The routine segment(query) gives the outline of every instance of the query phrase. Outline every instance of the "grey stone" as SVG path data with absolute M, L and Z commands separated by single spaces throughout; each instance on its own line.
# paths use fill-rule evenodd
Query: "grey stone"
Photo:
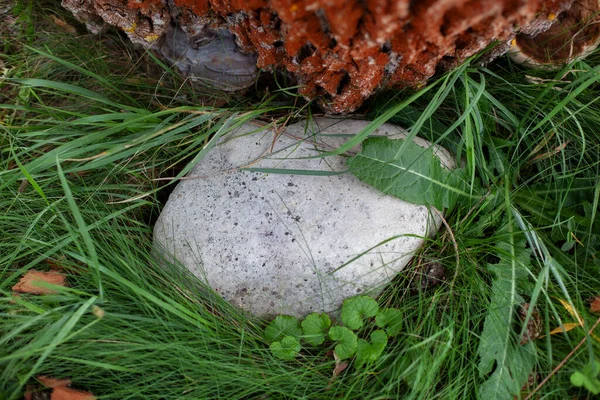
M 346 156 L 308 158 L 338 147 L 368 124 L 364 121 L 319 118 L 290 125 L 280 134 L 249 124 L 222 139 L 175 189 L 155 225 L 154 245 L 171 254 L 227 300 L 257 315 L 287 314 L 301 316 L 314 311 L 334 312 L 339 309 L 344 299 L 359 294 L 376 294 L 405 266 L 427 236 L 438 231 L 440 217 L 426 207 L 414 205 L 384 194 L 347 173 L 325 176 L 263 172 L 255 169 L 281 169 L 323 171 L 346 171 Z M 400 128 L 384 123 L 373 135 L 387 135 L 392 138 L 405 137 Z M 447 150 L 435 147 L 436 153 L 446 167 L 453 168 L 454 164 Z M 416 143 L 426 148 L 429 142 L 416 138 Z

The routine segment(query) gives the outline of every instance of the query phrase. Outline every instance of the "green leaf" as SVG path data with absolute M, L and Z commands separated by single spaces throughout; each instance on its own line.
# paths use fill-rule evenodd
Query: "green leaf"
M 385 308 L 378 311 L 376 318 L 376 325 L 381 328 L 385 329 L 387 335 L 391 337 L 395 336 L 400 333 L 402 326 L 403 320 L 402 313 L 399 309 L 393 308 Z
M 280 340 L 285 336 L 289 336 L 293 337 L 298 338 L 302 335 L 302 330 L 299 325 L 298 319 L 292 316 L 284 315 L 278 315 L 265 329 L 264 333 L 266 340 L 272 343 Z
M 355 353 L 357 348 L 357 336 L 349 329 L 345 327 L 337 326 L 333 326 L 329 331 L 329 338 L 340 343 L 335 346 L 335 352 L 338 357 L 342 360 L 352 357 Z
M 600 394 L 600 380 L 598 379 L 598 375 L 600 372 L 600 364 L 595 360 L 591 360 L 583 369 L 582 371 L 576 371 L 571 375 L 570 380 L 573 385 L 579 387 L 583 387 L 593 394 L 596 395 Z
M 518 292 L 527 284 L 527 270 L 530 266 L 530 251 L 525 248 L 526 241 L 522 233 L 515 232 L 514 220 L 509 219 L 505 227 L 496 236 L 504 239 L 497 242 L 495 247 L 500 260 L 497 264 L 488 264 L 488 268 L 495 276 L 492 285 L 491 303 L 485 321 L 477 353 L 480 358 L 478 367 L 481 377 L 488 377 L 479 388 L 479 398 L 510 399 L 519 395 L 520 390 L 533 368 L 535 359 L 534 346 L 531 342 L 521 346 L 513 327 L 518 318 L 516 314 L 517 306 L 525 301 Z M 487 375 L 495 368 L 492 374 Z
M 319 345 L 323 343 L 325 339 L 325 331 L 330 327 L 331 323 L 330 319 L 327 314 L 323 313 L 311 313 L 303 320 L 301 324 L 303 331 L 303 338 L 308 342 L 313 345 Z
M 447 170 L 441 166 L 439 157 L 435 156 L 432 147 L 425 149 L 411 141 L 406 141 L 399 139 L 394 140 L 384 137 L 374 137 L 364 141 L 361 153 L 351 158 L 348 162 L 350 172 L 361 180 L 375 187 L 385 193 L 390 194 L 410 203 L 421 205 L 432 205 L 439 209 L 447 208 L 452 209 L 459 198 L 478 198 L 479 189 L 467 183 L 465 170 L 457 168 L 451 171 Z
M 372 298 L 368 296 L 357 296 L 345 300 L 342 307 L 341 320 L 349 328 L 353 330 L 360 329 L 363 325 L 363 317 L 372 317 L 377 314 L 379 307 L 376 301 Z
M 376 361 L 381 355 L 387 343 L 388 339 L 386 333 L 382 330 L 377 330 L 371 333 L 371 343 L 368 342 L 362 339 L 358 340 L 356 356 L 356 367 L 359 368 L 363 365 L 369 363 Z
M 271 344 L 270 349 L 275 356 L 281 359 L 285 360 L 289 360 L 294 359 L 301 350 L 301 346 L 298 339 L 292 336 L 286 336 L 280 341 L 276 341 Z

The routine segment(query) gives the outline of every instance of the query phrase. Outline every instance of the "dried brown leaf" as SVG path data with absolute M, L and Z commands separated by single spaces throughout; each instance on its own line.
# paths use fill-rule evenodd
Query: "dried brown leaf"
M 16 292 L 34 294 L 53 294 L 57 292 L 47 287 L 43 287 L 39 284 L 47 283 L 62 286 L 66 286 L 66 279 L 64 275 L 57 272 L 45 272 L 30 270 L 23 276 L 17 284 L 12 287 L 12 290 Z
M 531 314 L 531 316 L 527 323 L 526 329 L 521 339 L 520 344 L 523 345 L 540 337 L 542 329 L 542 324 L 540 314 L 536 308 L 534 308 Z M 525 322 L 526 317 L 529 311 L 530 305 L 529 303 L 525 303 L 521 305 L 518 311 L 519 318 L 521 319 L 521 322 Z
M 45 260 L 50 269 L 57 272 L 63 272 L 65 269 L 63 265 L 61 260 L 49 259 L 51 258 Z
M 93 315 L 100 319 L 104 317 L 105 315 L 105 311 L 100 307 L 96 305 L 94 305 L 92 309 L 92 311 Z
M 343 361 L 339 358 L 335 352 L 332 352 L 333 356 L 335 360 L 335 365 L 336 365 L 333 371 L 332 376 L 329 381 L 326 390 L 330 389 L 332 384 L 337 377 L 347 368 L 349 364 L 347 361 Z
M 560 299 L 558 299 L 565 309 L 566 310 L 577 320 L 580 326 L 583 326 L 584 324 L 583 320 L 577 311 L 565 300 L 558 298 Z
M 77 34 L 77 29 L 62 19 L 57 17 L 53 15 L 52 18 L 54 24 L 60 27 L 69 33 L 73 35 Z
M 45 386 L 50 388 L 65 387 L 70 385 L 71 381 L 68 379 L 58 379 L 42 375 L 37 377 L 37 380 L 43 384 Z
M 33 386 L 31 385 L 27 385 L 26 388 L 24 395 L 23 400 L 32 400 L 33 398 Z
M 345 361 L 336 365 L 336 366 L 333 371 L 332 378 L 332 379 L 337 377 L 338 376 L 348 367 L 349 363 L 346 361 Z
M 81 391 L 66 387 L 58 387 L 53 390 L 51 396 L 51 400 L 95 400 L 97 399 L 92 393 L 88 392 Z
M 590 303 L 590 311 L 593 313 L 600 313 L 600 296 L 595 296 Z

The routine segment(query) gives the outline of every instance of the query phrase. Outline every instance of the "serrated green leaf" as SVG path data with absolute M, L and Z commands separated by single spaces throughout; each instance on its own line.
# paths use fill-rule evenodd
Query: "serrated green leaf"
M 377 302 L 372 298 L 368 296 L 357 296 L 345 300 L 342 307 L 341 320 L 349 328 L 353 330 L 360 329 L 363 325 L 363 317 L 372 317 L 376 315 L 379 309 Z
M 594 360 L 593 360 L 585 366 L 582 371 L 576 371 L 570 376 L 570 380 L 573 385 L 579 387 L 583 387 L 593 394 L 596 395 L 600 394 L 600 380 L 598 379 L 598 375 L 600 372 L 600 363 Z
M 329 331 L 329 335 L 330 339 L 340 342 L 335 346 L 335 352 L 341 361 L 342 360 L 352 357 L 355 353 L 357 348 L 357 336 L 349 329 L 345 327 L 337 326 L 333 326 Z
M 421 205 L 432 205 L 439 209 L 447 208 L 452 209 L 459 198 L 478 198 L 480 189 L 467 183 L 465 170 L 458 168 L 451 171 L 442 167 L 439 158 L 434 155 L 433 148 L 425 149 L 411 141 L 406 142 L 400 139 L 392 140 L 385 137 L 368 138 L 363 142 L 362 151 L 348 161 L 349 171 L 362 181 L 372 185 L 386 194 L 390 194 L 411 203 Z
M 478 367 L 481 376 L 485 377 L 495 368 L 493 372 L 482 384 L 479 389 L 479 398 L 510 399 L 519 394 L 521 388 L 526 381 L 534 366 L 534 345 L 530 342 L 521 346 L 513 327 L 517 318 L 516 313 L 516 307 L 524 302 L 519 292 L 527 283 L 527 269 L 530 265 L 530 251 L 525 247 L 526 241 L 523 235 L 515 230 L 514 222 L 510 219 L 498 236 L 506 239 L 496 242 L 496 248 L 500 261 L 496 264 L 489 264 L 488 269 L 495 275 L 492 285 L 492 295 L 478 349 L 480 360 Z
M 384 329 L 388 336 L 393 337 L 400 333 L 402 326 L 403 320 L 402 313 L 399 309 L 393 308 L 385 308 L 378 311 L 376 318 L 376 325 L 379 327 Z
M 376 361 L 381 355 L 387 343 L 388 339 L 386 333 L 382 330 L 377 330 L 371 333 L 371 343 L 359 338 L 357 345 L 356 358 L 356 367 L 359 368 L 366 364 Z
M 308 342 L 313 345 L 319 345 L 323 343 L 325 339 L 325 331 L 330 327 L 331 323 L 330 319 L 327 314 L 323 313 L 311 313 L 303 320 L 301 324 L 303 331 L 303 338 Z
M 298 338 L 302 335 L 302 330 L 299 325 L 298 319 L 292 316 L 284 315 L 278 315 L 265 329 L 264 335 L 266 340 L 272 343 L 280 340 L 285 336 L 289 336 L 293 337 Z
M 294 359 L 301 350 L 301 345 L 296 337 L 289 336 L 285 336 L 281 341 L 276 341 L 271 344 L 270 349 L 273 354 L 277 357 L 281 359 L 288 360 Z

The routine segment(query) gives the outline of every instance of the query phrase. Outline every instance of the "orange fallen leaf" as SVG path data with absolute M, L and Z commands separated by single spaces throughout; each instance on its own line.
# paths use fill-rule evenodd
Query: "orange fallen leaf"
M 57 272 L 63 272 L 64 270 L 64 268 L 60 260 L 50 259 L 50 258 L 45 260 L 50 269 Z
M 600 313 L 600 296 L 595 296 L 597 297 L 594 297 L 590 304 L 590 311 L 593 313 Z
M 66 286 L 66 279 L 64 275 L 56 272 L 45 272 L 30 270 L 23 276 L 17 284 L 12 287 L 12 290 L 16 292 L 34 294 L 54 294 L 56 291 L 46 287 L 42 287 L 43 283 L 47 283 L 62 286 Z
M 54 388 L 54 389 L 51 395 L 51 400 L 96 400 L 97 398 L 91 393 L 77 390 L 66 387 L 61 387 Z
M 58 379 L 45 376 L 38 376 L 37 379 L 39 381 L 45 386 L 50 388 L 65 387 L 70 385 L 71 381 L 68 379 Z
M 551 335 L 569 331 L 579 326 L 583 327 L 584 325 L 583 320 L 579 314 L 568 302 L 560 298 L 558 299 L 567 312 L 577 319 L 578 322 L 572 322 L 566 323 L 552 330 L 549 334 Z
M 566 323 L 563 325 L 556 328 L 549 333 L 551 335 L 564 332 L 567 332 L 575 328 L 580 326 L 580 324 L 573 322 L 569 323 Z
M 561 303 L 565 309 L 567 311 L 577 320 L 580 326 L 584 326 L 583 320 L 575 309 L 566 301 L 562 299 L 558 299 Z

